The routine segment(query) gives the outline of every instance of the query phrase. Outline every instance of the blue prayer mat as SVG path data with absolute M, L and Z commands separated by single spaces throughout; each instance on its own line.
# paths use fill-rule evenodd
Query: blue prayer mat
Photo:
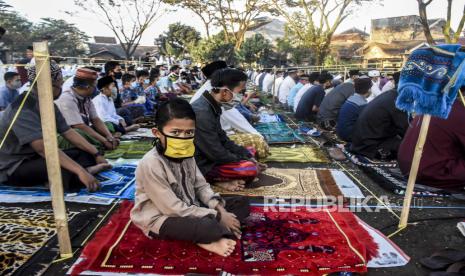
M 65 199 L 72 198 L 70 201 L 82 202 L 86 203 L 105 204 L 109 201 L 103 201 L 99 202 L 98 198 L 112 199 L 113 198 L 130 199 L 134 198 L 135 175 L 136 165 L 120 165 L 115 167 L 111 170 L 102 172 L 95 177 L 99 180 L 101 187 L 99 191 L 92 193 L 88 192 L 85 188 L 81 189 L 78 193 L 65 193 Z M 27 202 L 48 201 L 50 197 L 50 193 L 49 188 L 42 186 L 20 187 L 0 184 L 0 202 L 13 202 L 12 198 L 18 201 L 16 202 Z M 45 200 L 40 200 L 41 196 Z
M 273 123 L 260 123 L 255 126 L 256 130 L 261 133 L 269 144 L 295 143 L 304 143 L 305 139 L 294 130 L 285 123 L 281 122 L 277 122 Z

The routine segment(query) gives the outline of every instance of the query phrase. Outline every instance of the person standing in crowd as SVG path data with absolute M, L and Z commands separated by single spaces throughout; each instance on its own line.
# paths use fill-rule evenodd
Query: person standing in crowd
M 283 82 L 284 78 L 284 72 L 282 71 L 277 71 L 275 74 L 275 80 L 271 90 L 273 94 L 277 99 L 278 101 L 278 95 L 281 84 Z
M 342 106 L 339 112 L 337 120 L 336 128 L 336 132 L 339 138 L 344 141 L 348 142 L 352 142 L 352 135 L 355 124 L 360 114 L 363 109 L 367 104 L 367 98 L 370 96 L 371 92 L 372 83 L 370 78 L 366 76 L 359 77 L 361 78 L 354 79 L 354 84 L 355 94 L 349 97 Z
M 6 137 L 4 145 L 0 149 L 0 182 L 15 186 L 45 185 L 49 182 L 45 157 L 45 153 L 39 106 L 37 85 L 34 85 L 8 135 L 6 133 L 27 93 L 23 93 L 14 100 L 5 110 L 0 121 L 0 137 Z M 85 186 L 90 191 L 96 191 L 100 185 L 93 175 L 111 167 L 98 149 L 89 143 L 80 135 L 68 126 L 60 111 L 55 104 L 54 108 L 57 132 L 72 144 L 73 148 L 65 150 L 58 150 L 59 161 L 61 168 L 62 183 L 65 191 L 77 191 Z M 52 86 L 53 99 L 60 97 L 63 80 L 60 67 L 52 60 L 50 67 Z M 28 80 L 32 82 L 36 77 L 36 67 L 28 67 Z
M 296 85 L 293 86 L 289 93 L 287 100 L 288 106 L 291 111 L 294 110 L 294 106 L 295 98 L 296 97 L 299 90 L 305 85 L 309 83 L 309 75 L 305 74 L 304 74 L 300 76 L 298 81 Z
M 227 104 L 232 102 L 236 94 L 244 89 L 247 79 L 245 73 L 235 69 L 222 69 L 216 71 L 211 77 L 211 83 L 212 87 L 211 91 L 207 91 L 199 98 L 192 105 L 196 115 L 196 122 L 195 139 L 196 151 L 195 155 L 197 164 L 208 182 L 221 187 L 229 191 L 239 191 L 243 189 L 246 183 L 253 181 L 261 169 L 265 168 L 254 159 L 252 154 L 245 148 L 237 145 L 229 139 L 221 126 L 220 119 L 222 112 L 222 105 Z
M 404 112 L 396 108 L 395 104 L 398 94 L 396 89 L 394 89 L 380 95 L 367 105 L 360 114 L 354 127 L 350 149 L 352 152 L 363 155 L 369 158 L 373 158 L 383 160 L 392 160 L 396 158 L 400 144 L 408 127 L 408 115 Z M 399 80 L 400 74 L 396 73 L 394 77 L 396 83 L 396 87 Z
M 377 70 L 372 70 L 368 72 L 368 76 L 372 79 L 373 84 L 371 90 L 372 94 L 371 95 L 368 99 L 369 102 L 381 94 L 380 83 L 380 72 Z
M 263 81 L 263 86 L 262 91 L 266 93 L 271 93 L 271 91 L 273 84 L 274 78 L 272 74 L 270 69 L 267 69 L 266 71 L 265 69 L 266 75 Z
M 287 100 L 290 90 L 296 85 L 297 77 L 297 70 L 295 69 L 288 69 L 288 74 L 281 84 L 278 93 L 278 98 L 280 103 L 286 108 L 287 106 Z
M 71 90 L 65 92 L 55 101 L 62 114 L 65 119 L 67 124 L 76 130 L 93 144 L 100 148 L 104 148 L 112 150 L 118 146 L 119 142 L 111 133 L 103 122 L 99 117 L 91 100 L 91 96 L 96 86 L 97 73 L 91 69 L 79 68 L 76 73 Z M 66 141 L 63 141 L 62 147 L 66 148 Z
M 264 89 L 264 80 L 268 73 L 266 69 L 262 71 L 264 72 L 260 75 L 260 76 L 258 80 L 258 86 L 260 91 L 263 91 Z
M 156 138 L 155 142 L 156 146 L 143 157 L 136 170 L 136 180 L 135 203 L 130 215 L 131 221 L 149 237 L 193 242 L 203 249 L 224 257 L 230 256 L 235 249 L 236 242 L 233 240 L 241 237 L 241 224 L 249 215 L 249 203 L 246 197 L 230 197 L 224 200 L 219 194 L 214 193 L 197 166 L 194 156 L 195 149 L 194 140 L 197 136 L 196 123 L 196 115 L 187 101 L 180 99 L 173 99 L 162 104 L 156 113 L 155 122 L 158 127 L 151 130 Z
M 295 113 L 302 97 L 312 86 L 314 86 L 315 81 L 319 78 L 320 74 L 319 72 L 312 72 L 309 76 L 309 82 L 300 88 L 295 97 L 294 102 L 293 110 L 294 112 Z
M 10 103 L 14 101 L 14 100 L 19 94 L 18 90 L 22 85 L 21 81 L 20 76 L 18 73 L 14 72 L 6 72 L 3 77 L 5 82 L 5 86 L 1 87 L 0 88 L 0 111 L 3 111 Z
M 329 88 L 331 85 L 332 76 L 328 73 L 322 72 L 317 79 L 314 84 L 302 97 L 297 107 L 295 115 L 296 119 L 303 121 L 316 121 L 316 116 L 319 110 L 320 105 L 323 100 L 325 96 L 325 89 Z
M 324 98 L 320 106 L 319 111 L 317 115 L 317 122 L 323 129 L 328 130 L 333 130 L 336 124 L 341 107 L 348 98 L 354 94 L 355 90 L 353 82 L 358 78 L 359 74 L 359 70 L 350 70 L 349 73 L 351 81 L 346 82 L 338 85 L 329 92 Z
M 138 129 L 139 125 L 135 124 L 129 126 L 123 117 L 119 116 L 116 112 L 113 100 L 111 96 L 114 94 L 116 89 L 115 84 L 112 78 L 108 76 L 99 79 L 97 83 L 97 87 L 100 92 L 97 96 L 92 99 L 92 101 L 99 117 L 107 126 L 111 133 L 117 133 L 124 134 L 127 132 L 133 131 Z

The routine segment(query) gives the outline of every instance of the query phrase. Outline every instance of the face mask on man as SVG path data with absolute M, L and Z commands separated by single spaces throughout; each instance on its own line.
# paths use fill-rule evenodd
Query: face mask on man
M 117 95 L 117 91 L 118 91 L 116 87 L 113 86 L 111 90 L 111 94 L 113 95 Z
M 150 80 L 149 79 L 145 79 L 144 82 L 145 85 L 149 85 L 150 84 Z
M 117 79 L 121 79 L 122 77 L 122 73 L 120 72 L 114 72 L 114 78 Z
M 161 142 L 159 145 L 162 153 L 166 156 L 170 158 L 177 159 L 184 159 L 193 157 L 195 152 L 194 137 L 187 137 L 185 138 L 170 136 L 167 135 L 162 132 L 165 138 L 165 149 L 161 148 Z

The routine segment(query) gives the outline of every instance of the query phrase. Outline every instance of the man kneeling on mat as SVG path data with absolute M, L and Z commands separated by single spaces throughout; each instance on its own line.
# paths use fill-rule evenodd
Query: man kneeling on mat
M 214 193 L 197 166 L 194 156 L 195 149 L 194 142 L 194 136 L 196 125 L 195 114 L 188 102 L 182 99 L 173 99 L 162 104 L 156 113 L 155 122 L 157 127 L 152 130 L 156 138 L 154 148 L 146 154 L 140 162 L 136 171 L 136 181 L 135 204 L 131 212 L 131 219 L 148 237 L 190 241 L 209 251 L 225 257 L 229 256 L 234 250 L 236 243 L 235 238 L 241 237 L 240 222 L 249 215 L 249 204 L 247 198 L 243 197 L 229 198 L 225 201 L 219 195 Z
M 229 191 L 238 191 L 243 190 L 244 186 L 247 182 L 252 182 L 262 170 L 266 169 L 266 166 L 257 162 L 249 151 L 245 148 L 236 144 L 228 138 L 221 126 L 220 119 L 223 109 L 234 108 L 231 104 L 241 91 L 245 89 L 247 79 L 247 75 L 240 70 L 227 68 L 215 71 L 211 77 L 211 83 L 212 87 L 211 91 L 205 91 L 203 95 L 191 104 L 196 114 L 196 134 L 195 143 L 196 149 L 195 158 L 200 169 L 208 181 Z

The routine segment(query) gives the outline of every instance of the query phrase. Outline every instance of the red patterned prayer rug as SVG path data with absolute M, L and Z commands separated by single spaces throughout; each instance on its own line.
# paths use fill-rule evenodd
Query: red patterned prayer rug
M 237 245 L 235 252 L 227 259 L 204 250 L 189 242 L 172 241 L 147 238 L 138 228 L 131 223 L 129 214 L 133 203 L 123 202 L 121 207 L 105 227 L 99 230 L 93 240 L 87 244 L 78 260 L 71 270 L 72 276 L 85 272 L 114 272 L 129 273 L 180 274 L 193 273 L 216 274 L 221 271 L 243 275 L 321 275 L 339 271 L 366 272 L 366 264 L 370 257 L 370 252 L 376 252 L 377 246 L 365 229 L 361 227 L 352 213 L 330 210 L 310 211 L 300 207 L 293 212 L 272 212 L 261 207 L 252 207 L 252 213 L 243 229 L 243 238 Z

